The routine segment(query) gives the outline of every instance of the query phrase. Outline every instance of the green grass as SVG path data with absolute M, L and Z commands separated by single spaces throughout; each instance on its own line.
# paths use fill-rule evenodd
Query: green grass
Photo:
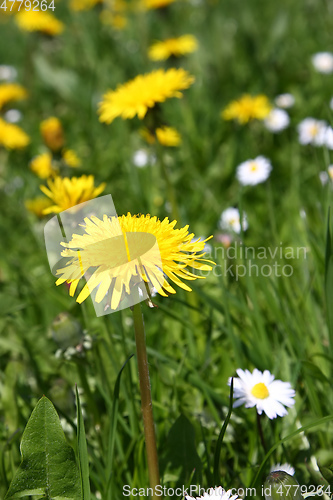
M 165 12 L 130 13 L 127 27 L 120 32 L 100 24 L 98 10 L 73 14 L 64 0 L 57 3 L 55 14 L 67 24 L 64 34 L 55 40 L 20 32 L 12 20 L 1 20 L 0 63 L 16 66 L 19 82 L 28 87 L 29 99 L 14 106 L 23 112 L 22 126 L 31 137 L 31 145 L 22 152 L 0 151 L 0 222 L 1 228 L 0 289 L 0 499 L 4 497 L 20 461 L 19 442 L 31 412 L 44 393 L 54 404 L 61 418 L 75 428 L 75 384 L 82 389 L 81 398 L 88 449 L 92 498 L 121 499 L 123 485 L 149 487 L 135 356 L 123 371 L 116 402 L 115 386 L 120 369 L 135 350 L 132 315 L 130 309 L 97 318 L 90 300 L 79 306 L 64 287 L 56 287 L 48 266 L 43 237 L 43 223 L 27 212 L 23 201 L 38 194 L 41 181 L 28 170 L 29 160 L 42 149 L 39 121 L 54 114 L 63 122 L 68 147 L 75 149 L 83 162 L 78 174 L 94 174 L 97 182 L 107 182 L 105 193 L 111 193 L 119 215 L 128 212 L 170 217 L 167 186 L 160 164 L 164 161 L 174 191 L 182 224 L 198 235 L 217 235 L 220 213 L 229 206 L 241 206 L 247 213 L 250 228 L 244 234 L 244 246 L 272 248 L 307 248 L 306 258 L 277 258 L 278 264 L 294 266 L 291 277 L 217 276 L 213 272 L 204 280 L 194 281 L 191 295 L 177 288 L 177 295 L 167 298 L 155 297 L 156 309 L 143 305 L 162 484 L 169 486 L 197 483 L 204 487 L 213 485 L 214 455 L 229 403 L 228 380 L 237 368 L 269 370 L 279 379 L 290 382 L 296 390 L 296 403 L 285 418 L 261 419 L 267 450 L 274 448 L 265 465 L 259 469 L 266 453 L 259 440 L 255 410 L 242 407 L 233 411 L 221 448 L 218 476 L 223 488 L 249 487 L 256 477 L 262 485 L 272 463 L 287 461 L 295 467 L 299 484 L 321 484 L 322 478 L 312 465 L 311 456 L 327 467 L 333 462 L 333 423 L 328 419 L 316 427 L 310 425 L 333 414 L 332 380 L 333 368 L 332 336 L 327 323 L 332 321 L 331 259 L 325 260 L 329 208 L 332 204 L 332 185 L 321 186 L 318 174 L 332 162 L 332 151 L 298 144 L 297 124 L 308 115 L 331 122 L 332 75 L 320 75 L 311 67 L 311 55 L 332 48 L 332 5 L 327 1 L 267 1 L 177 2 Z M 162 151 L 153 166 L 137 169 L 131 159 L 137 148 L 148 148 L 139 136 L 140 120 L 115 120 L 109 127 L 98 122 L 97 105 L 103 92 L 137 75 L 172 63 L 151 63 L 146 50 L 153 40 L 192 32 L 199 39 L 200 50 L 177 63 L 197 78 L 182 100 L 172 99 L 161 105 L 163 119 L 182 133 L 182 147 Z M 243 93 L 264 93 L 271 99 L 283 92 L 292 92 L 297 102 L 290 111 L 291 127 L 275 136 L 258 122 L 243 126 L 221 120 L 220 110 Z M 261 154 L 271 159 L 273 168 L 269 182 L 240 190 L 235 174 L 238 163 Z M 84 357 L 56 358 L 55 354 L 78 328 L 93 337 L 93 347 Z M 220 242 L 214 237 L 212 259 L 224 268 Z M 66 311 L 71 317 L 64 324 L 54 324 L 56 316 Z M 110 439 L 110 430 L 118 413 L 115 436 Z M 75 447 L 76 435 L 68 431 L 68 441 Z M 232 263 L 247 265 L 240 253 Z M 309 426 L 304 434 L 294 434 L 300 426 Z M 273 258 L 255 264 L 272 264 Z

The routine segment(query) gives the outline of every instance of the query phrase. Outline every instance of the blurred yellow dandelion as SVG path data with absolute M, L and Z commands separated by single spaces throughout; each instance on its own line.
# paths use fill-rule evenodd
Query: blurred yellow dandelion
M 51 117 L 41 122 L 40 127 L 40 131 L 44 141 L 47 146 L 53 151 L 57 151 L 63 147 L 65 141 L 64 138 L 64 134 L 63 129 L 61 123 L 59 119 L 55 117 Z
M 69 6 L 70 4 L 70 9 L 74 11 L 80 11 L 89 10 L 96 6 L 98 4 L 104 3 L 103 2 L 103 0 L 71 0 Z
M 156 42 L 150 46 L 148 54 L 149 58 L 154 61 L 165 60 L 172 56 L 178 57 L 194 52 L 198 47 L 198 43 L 196 38 L 192 35 L 184 35 L 177 38 L 173 38 L 162 41 Z
M 68 177 L 62 178 L 58 176 L 53 179 L 47 179 L 48 188 L 45 186 L 40 186 L 41 191 L 49 198 L 53 201 L 53 205 L 44 210 L 44 214 L 54 213 L 58 213 L 79 204 L 97 197 L 105 188 L 106 184 L 104 182 L 97 187 L 94 186 L 94 175 L 85 176 L 69 178 Z
M 62 158 L 66 164 L 68 166 L 74 168 L 80 167 L 81 165 L 81 161 L 74 150 L 70 149 L 67 149 L 62 152 Z
M 14 83 L 4 83 L 0 85 L 0 109 L 8 103 L 14 101 L 25 99 L 27 97 L 27 93 L 26 89 L 22 86 L 18 84 Z
M 255 119 L 262 120 L 267 117 L 271 110 L 272 106 L 268 100 L 267 96 L 263 95 L 252 96 L 248 94 L 244 94 L 240 99 L 231 102 L 222 112 L 222 118 L 226 120 L 238 120 L 239 123 L 244 124 L 250 121 Z
M 44 196 L 40 196 L 33 199 L 29 199 L 25 201 L 25 205 L 26 209 L 37 216 L 37 217 L 42 218 L 45 214 L 44 215 L 44 210 L 49 207 L 52 203 L 52 201 Z
M 8 123 L 4 120 L 0 118 L 0 144 L 8 149 L 20 149 L 26 147 L 30 143 L 30 139 L 28 135 L 18 126 L 10 123 Z
M 17 25 L 24 31 L 34 32 L 35 31 L 43 33 L 52 36 L 57 35 L 63 32 L 64 28 L 64 24 L 60 21 L 52 14 L 48 12 L 40 10 L 32 11 L 34 10 L 21 10 L 15 17 Z
M 142 7 L 149 10 L 152 9 L 164 8 L 175 2 L 177 0 L 142 0 Z
M 41 154 L 32 159 L 30 163 L 30 168 L 38 177 L 42 179 L 46 179 L 50 177 L 55 174 L 56 170 L 52 164 L 52 155 L 48 152 Z
M 181 137 L 177 130 L 171 127 L 164 126 L 164 127 L 157 128 L 155 134 L 156 132 L 157 139 L 159 143 L 165 146 L 174 147 L 178 146 L 181 142 Z
M 59 285 L 66 282 L 70 285 L 70 296 L 74 295 L 80 279 L 91 267 L 96 268 L 77 298 L 77 302 L 82 303 L 98 285 L 99 286 L 95 299 L 97 303 L 101 302 L 110 288 L 112 289 L 111 304 L 112 309 L 117 309 L 124 289 L 129 293 L 130 282 L 133 277 L 139 276 L 146 282 L 154 286 L 160 295 L 165 296 L 169 293 L 176 293 L 167 280 L 168 279 L 185 290 L 191 291 L 190 287 L 181 280 L 192 280 L 205 277 L 194 274 L 192 270 L 209 271 L 214 263 L 203 258 L 203 252 L 206 240 L 199 240 L 193 241 L 194 235 L 188 233 L 188 226 L 178 229 L 174 229 L 177 221 L 170 222 L 167 217 L 162 221 L 149 215 L 133 215 L 129 213 L 125 216 L 117 217 L 109 217 L 105 214 L 102 220 L 95 216 L 85 218 L 83 227 L 86 233 L 82 235 L 74 234 L 70 243 L 61 243 L 66 249 L 60 254 L 69 259 L 65 267 L 57 271 L 59 278 L 55 284 Z M 142 255 L 141 266 L 137 266 L 137 260 L 119 262 L 119 254 L 111 249 L 115 239 L 119 234 L 119 225 L 123 235 L 137 233 L 139 237 L 138 241 L 142 243 L 147 240 L 141 236 L 145 233 L 152 235 L 156 238 L 159 251 L 159 260 L 157 265 L 154 259 L 144 257 L 145 252 L 141 250 L 137 252 Z
M 179 91 L 186 89 L 193 83 L 194 79 L 186 70 L 172 68 L 167 70 L 159 69 L 147 74 L 138 76 L 132 80 L 122 85 L 118 86 L 115 91 L 110 90 L 105 94 L 99 107 L 100 121 L 110 124 L 116 117 L 121 117 L 124 119 L 130 119 L 137 115 L 141 120 L 145 116 L 149 108 L 154 107 L 156 103 L 164 102 L 168 98 L 174 97 L 181 98 L 183 94 Z

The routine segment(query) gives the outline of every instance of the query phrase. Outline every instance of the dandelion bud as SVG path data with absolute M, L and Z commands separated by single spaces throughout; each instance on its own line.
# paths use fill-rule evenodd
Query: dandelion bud
M 264 485 L 264 490 L 265 500 L 303 500 L 300 489 L 300 486 L 295 477 L 283 471 L 275 471 L 270 473 L 266 479 Z
M 40 127 L 40 131 L 42 136 L 45 143 L 52 151 L 56 151 L 60 150 L 63 146 L 65 141 L 64 140 L 64 136 L 63 129 L 61 123 L 57 117 L 51 117 L 41 122 Z

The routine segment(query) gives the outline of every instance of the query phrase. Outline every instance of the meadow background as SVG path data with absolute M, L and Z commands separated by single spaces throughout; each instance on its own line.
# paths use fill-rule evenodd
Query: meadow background
M 177 228 L 188 223 L 196 236 L 212 236 L 212 259 L 223 267 L 219 223 L 222 210 L 235 205 L 246 211 L 250 228 L 241 236 L 233 235 L 234 240 L 253 247 L 307 248 L 306 258 L 277 260 L 294 267 L 292 277 L 245 276 L 238 278 L 210 273 L 206 279 L 193 282 L 193 293 L 180 290 L 173 297 L 153 299 L 158 309 L 143 305 L 161 472 L 163 485 L 213 485 L 213 463 L 217 440 L 229 407 L 228 379 L 239 368 L 270 370 L 279 380 L 290 381 L 296 392 L 296 403 L 285 418 L 261 419 L 267 451 L 284 436 L 333 413 L 332 382 L 333 367 L 332 338 L 328 324 L 333 295 L 324 280 L 329 268 L 325 256 L 328 211 L 332 198 L 332 180 L 323 185 L 319 176 L 333 161 L 328 148 L 300 145 L 296 125 L 309 115 L 332 123 L 333 74 L 319 74 L 310 63 L 313 53 L 333 50 L 333 3 L 315 0 L 269 2 L 261 0 L 177 1 L 163 10 L 124 9 L 127 23 L 122 29 L 101 23 L 99 6 L 79 13 L 70 9 L 68 0 L 56 0 L 54 14 L 65 23 L 65 31 L 55 38 L 20 31 L 11 15 L 0 14 L 0 64 L 15 66 L 18 80 L 28 91 L 27 99 L 14 105 L 23 114 L 19 124 L 32 140 L 22 151 L 0 148 L 0 314 L 0 495 L 3 499 L 20 461 L 19 443 L 25 426 L 38 400 L 45 394 L 57 408 L 69 443 L 75 447 L 75 383 L 80 389 L 88 445 L 92 499 L 120 499 L 124 483 L 136 487 L 148 487 L 137 372 L 135 357 L 129 361 L 122 375 L 112 464 L 109 459 L 111 413 L 116 379 L 123 364 L 135 350 L 132 315 L 129 309 L 97 319 L 90 299 L 80 306 L 69 296 L 66 286 L 56 287 L 48 264 L 42 231 L 47 218 L 40 218 L 26 210 L 25 201 L 39 195 L 42 181 L 29 170 L 30 159 L 44 150 L 39 128 L 41 120 L 56 115 L 62 122 L 68 147 L 75 150 L 83 165 L 68 175 L 94 174 L 97 183 L 106 182 L 105 194 L 111 193 L 119 216 L 128 212 L 171 217 L 168 187 L 160 163 L 165 164 L 175 194 L 180 218 Z M 110 126 L 98 122 L 97 107 L 104 92 L 130 79 L 159 67 L 183 67 L 196 77 L 182 99 L 171 99 L 160 105 L 164 120 L 182 134 L 181 146 L 157 151 L 140 136 L 141 121 L 116 119 Z M 265 455 L 257 430 L 256 411 L 240 407 L 233 412 L 221 449 L 219 483 L 225 488 L 250 486 Z M 333 463 L 333 425 L 328 421 L 277 446 L 260 473 L 260 485 L 274 463 L 290 462 L 300 484 L 326 484 L 316 466 Z M 220 110 L 245 93 L 266 95 L 270 100 L 287 91 L 295 97 L 295 104 L 289 111 L 290 127 L 275 135 L 258 122 L 242 125 L 221 119 Z M 153 62 L 146 56 L 151 42 L 191 32 L 198 40 L 199 50 L 180 60 Z M 236 167 L 243 161 L 261 155 L 268 157 L 274 166 L 269 180 L 256 186 L 241 188 L 235 177 Z M 132 157 L 139 148 L 157 157 L 142 169 L 135 165 Z M 88 349 L 83 346 L 85 333 L 92 339 Z M 66 359 L 62 352 L 79 345 Z M 106 484 L 111 470 L 112 489 Z M 234 262 L 244 263 L 241 255 Z

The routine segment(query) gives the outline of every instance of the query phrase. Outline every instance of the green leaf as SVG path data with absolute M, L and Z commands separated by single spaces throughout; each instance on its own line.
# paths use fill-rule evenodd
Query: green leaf
M 189 420 L 184 415 L 180 415 L 169 431 L 166 444 L 166 449 L 163 464 L 163 468 L 170 464 L 172 470 L 177 469 L 180 471 L 179 480 L 181 484 L 186 484 L 190 478 L 194 470 L 200 474 L 202 467 L 201 461 L 196 449 L 195 440 L 195 431 L 193 426 Z
M 53 500 L 82 499 L 79 473 L 73 449 L 67 443 L 56 410 L 49 399 L 43 396 L 37 404 L 30 417 L 22 437 L 21 446 L 22 462 L 13 479 L 5 499 L 20 498 L 30 495 L 44 495 L 45 499 Z
M 326 245 L 325 260 L 325 291 L 326 305 L 328 325 L 330 343 L 330 347 L 333 348 L 333 310 L 332 306 L 333 302 L 333 256 L 332 239 L 331 228 L 330 215 L 330 211 L 328 212 L 327 229 Z
M 84 423 L 78 391 L 77 386 L 75 386 L 76 392 L 77 416 L 77 436 L 78 456 L 80 476 L 81 479 L 82 497 L 83 500 L 90 500 L 91 496 L 90 492 L 89 469 L 89 461 L 88 456 L 86 436 L 85 432 Z
M 325 480 L 329 483 L 330 489 L 332 492 L 333 488 L 333 465 L 332 463 L 329 467 L 319 466 L 319 469 L 321 473 Z

